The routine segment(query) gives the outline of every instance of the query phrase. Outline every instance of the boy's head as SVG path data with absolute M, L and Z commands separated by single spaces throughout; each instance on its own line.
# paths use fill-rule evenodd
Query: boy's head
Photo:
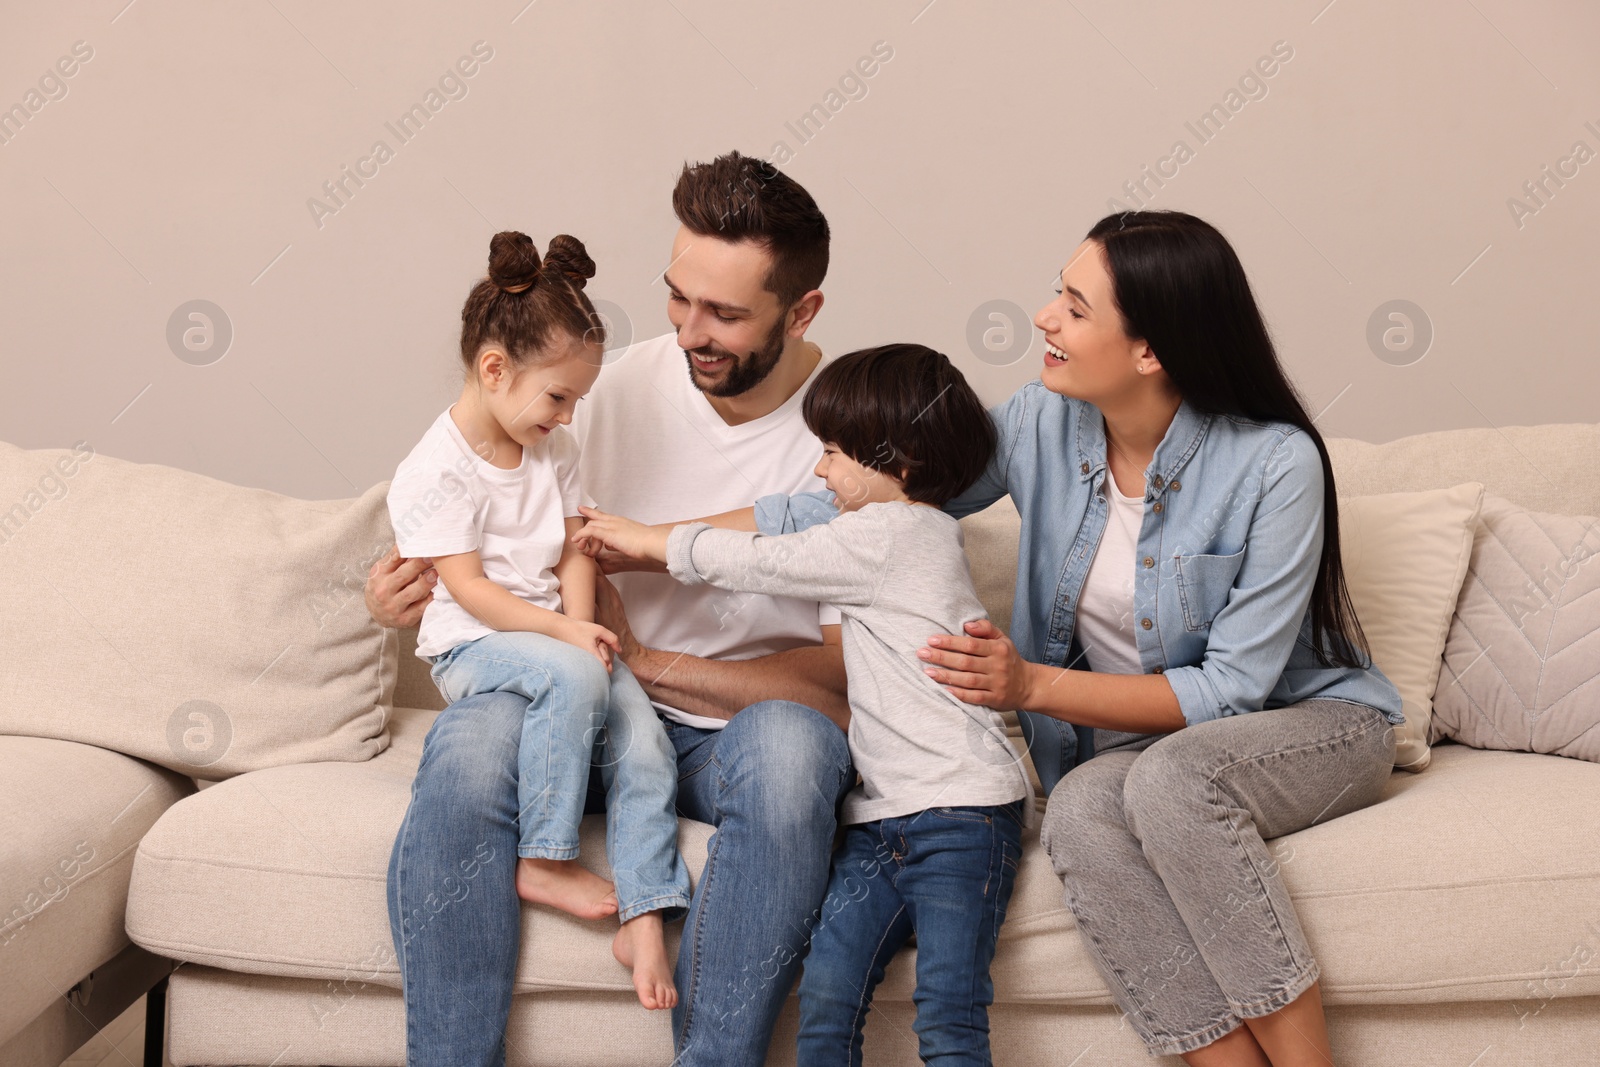
M 855 510 L 867 503 L 903 499 L 939 507 L 971 486 L 988 466 L 997 445 L 995 428 L 978 397 L 946 356 L 922 345 L 901 343 L 853 352 L 833 360 L 822 369 L 803 400 L 802 413 L 808 427 L 825 445 L 825 454 L 816 471 L 835 494 L 840 510 Z

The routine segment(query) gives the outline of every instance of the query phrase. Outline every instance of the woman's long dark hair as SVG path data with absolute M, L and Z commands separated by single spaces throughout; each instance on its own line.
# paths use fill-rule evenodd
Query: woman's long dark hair
M 1145 340 L 1182 397 L 1199 412 L 1292 424 L 1310 436 L 1321 456 L 1324 484 L 1324 539 L 1310 606 L 1312 642 L 1321 664 L 1361 668 L 1370 665 L 1367 643 L 1349 596 L 1341 561 L 1338 509 L 1333 471 L 1326 445 L 1282 368 L 1241 263 L 1232 247 L 1217 229 L 1193 215 L 1172 211 L 1132 211 L 1103 217 L 1086 235 L 1103 248 L 1114 283 L 1114 297 L 1131 337 Z

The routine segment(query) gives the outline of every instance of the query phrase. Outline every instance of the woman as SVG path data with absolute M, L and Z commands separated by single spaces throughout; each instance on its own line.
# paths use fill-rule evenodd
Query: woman
M 1182 212 L 1130 212 L 1101 219 L 1062 271 L 1060 294 L 1034 320 L 1047 342 L 1042 374 L 994 412 L 1001 448 L 983 479 L 946 509 L 969 514 L 1010 493 L 1021 516 L 1017 594 L 1010 638 L 988 623 L 968 625 L 966 634 L 934 636 L 922 652 L 930 676 L 968 703 L 1022 711 L 1030 749 L 1051 798 L 1041 833 L 1091 955 L 1114 997 L 1150 1050 L 1198 1065 L 1330 1064 L 1315 963 L 1265 841 L 1374 803 L 1389 777 L 1401 701 L 1393 685 L 1372 666 L 1344 585 L 1332 471 L 1323 442 L 1283 372 L 1237 256 L 1216 228 Z M 762 530 L 793 528 L 824 516 L 815 500 L 768 498 L 756 507 Z

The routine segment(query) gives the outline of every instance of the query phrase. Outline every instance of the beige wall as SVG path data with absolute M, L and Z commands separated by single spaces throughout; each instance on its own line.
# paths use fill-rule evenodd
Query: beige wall
M 1600 220 L 1599 8 L 1581 0 L 1306 0 L 1217 4 L 1107 0 L 1013 4 L 958 0 L 768 4 L 681 0 L 319 4 L 307 0 L 11 4 L 0 20 L 0 107 L 21 103 L 28 120 L 1 125 L 0 438 L 33 447 L 88 440 L 96 450 L 310 497 L 344 496 L 385 477 L 454 392 L 456 316 L 497 228 L 580 235 L 601 266 L 593 291 L 624 309 L 636 338 L 666 329 L 661 272 L 674 226 L 667 197 L 678 166 L 735 147 L 769 156 L 783 142 L 789 170 L 815 194 L 835 229 L 834 262 L 814 339 L 833 352 L 888 340 L 923 340 L 951 353 L 992 403 L 1034 375 L 1040 347 L 997 353 L 968 345 L 973 314 L 994 299 L 1034 312 L 1079 237 L 1147 166 L 1173 174 L 1149 201 L 1208 217 L 1236 242 L 1293 374 L 1330 433 L 1380 440 L 1436 428 L 1600 419 L 1596 259 Z M 193 299 L 219 306 L 234 335 L 223 358 L 198 366 L 173 354 L 168 318 Z M 1366 336 L 1374 312 L 1400 298 L 1419 306 L 1434 331 L 1430 349 L 1375 355 Z M 484 60 L 407 143 L 387 128 L 478 43 Z M 306 202 L 384 140 L 393 154 L 335 213 L 314 214 Z M 828 94 L 873 47 L 893 56 L 830 101 Z M 789 126 L 816 104 L 838 108 L 804 145 Z M 1569 171 L 1538 204 L 1521 191 L 1548 166 Z M 1204 142 L 1188 126 L 1219 104 L 1228 122 Z M 1239 82 L 1277 48 L 1271 76 Z

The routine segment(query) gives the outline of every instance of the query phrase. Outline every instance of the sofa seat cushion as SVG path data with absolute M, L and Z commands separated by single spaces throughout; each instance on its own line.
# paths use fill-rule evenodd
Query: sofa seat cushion
M 0 735 L 0 811 L 6 812 L 6 832 L 0 835 L 0 997 L 0 1046 L 87 974 L 129 947 L 123 921 L 134 854 L 140 839 L 165 810 L 195 789 L 191 780 L 106 749 L 61 740 Z
M 1594 942 L 1592 901 L 1600 898 L 1600 828 L 1590 816 L 1600 805 L 1600 766 L 1559 757 L 1479 751 L 1445 743 L 1426 775 L 1395 774 L 1384 803 L 1276 841 L 1273 848 L 1324 971 L 1324 992 L 1334 1004 L 1536 999 L 1542 981 L 1559 996 L 1600 994 L 1597 953 L 1573 961 L 1574 945 Z M 128 911 L 128 930 L 136 942 L 164 955 L 239 972 L 400 985 L 384 904 L 387 862 L 432 712 L 400 711 L 391 749 L 366 764 L 322 764 L 260 770 L 205 790 L 167 812 L 141 845 Z M 1109 1005 L 1110 999 L 1077 934 L 1059 882 L 1035 837 L 1028 842 L 993 969 L 998 1001 Z M 526 907 L 517 990 L 630 991 L 628 975 L 610 956 L 611 925 L 578 921 L 544 908 Z M 895 959 L 879 996 L 909 1002 L 914 982 L 914 950 Z M 692 873 L 699 874 L 711 828 L 685 821 L 680 839 Z M 602 820 L 590 817 L 584 827 L 584 861 L 604 872 Z
M 1554 756 L 1482 751 L 1442 743 L 1426 774 L 1395 773 L 1381 803 L 1269 843 L 1322 969 L 1323 994 L 1331 1004 L 1364 1004 L 1512 1000 L 1534 1010 L 1542 1000 L 1600 993 L 1600 838 L 1600 766 Z M 1061 888 L 1041 850 L 1025 852 L 994 967 L 997 1000 L 1072 1003 L 1110 1003 L 1084 952 Z M 885 979 L 884 995 L 907 998 L 914 981 L 911 960 L 899 958 Z
M 128 933 L 143 947 L 173 958 L 248 973 L 400 985 L 386 905 L 387 867 L 393 842 L 405 813 L 424 738 L 437 712 L 396 708 L 390 748 L 365 764 L 319 763 L 257 770 L 208 788 L 166 814 L 140 845 L 127 914 Z M 516 983 L 518 990 L 579 989 L 632 992 L 631 976 L 610 956 L 615 923 L 584 922 L 544 907 L 523 907 L 523 945 Z M 584 819 L 581 862 L 606 875 L 603 817 Z M 694 873 L 703 865 L 710 827 L 682 820 L 679 845 Z M 680 924 L 669 926 L 669 950 L 674 951 Z M 504 883 L 492 891 L 512 892 L 507 864 Z

